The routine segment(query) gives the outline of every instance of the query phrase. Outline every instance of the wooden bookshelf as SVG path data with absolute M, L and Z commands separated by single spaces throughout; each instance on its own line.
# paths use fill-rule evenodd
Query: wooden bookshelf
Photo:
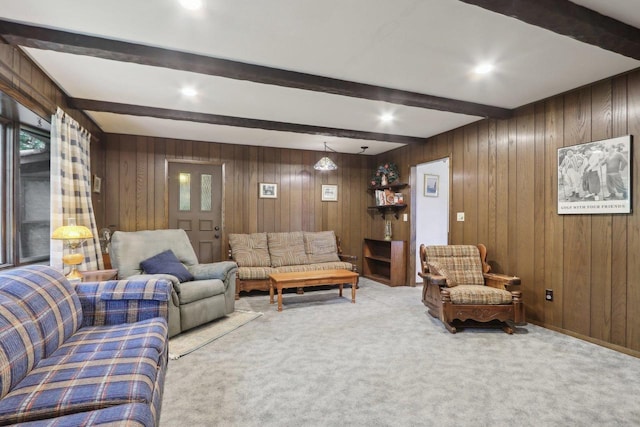
M 363 275 L 368 278 L 385 284 L 389 286 L 404 286 L 406 278 L 406 241 L 390 241 L 371 239 L 364 239 L 363 250 Z

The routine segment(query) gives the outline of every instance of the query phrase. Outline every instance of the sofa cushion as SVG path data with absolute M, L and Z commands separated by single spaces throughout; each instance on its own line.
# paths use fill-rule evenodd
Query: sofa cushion
M 179 299 L 181 305 L 186 304 L 214 296 L 224 294 L 225 290 L 224 282 L 218 279 L 210 279 L 208 280 L 202 280 L 182 283 L 180 286 L 180 295 Z
M 452 281 L 458 285 L 484 285 L 484 278 L 482 270 L 482 265 L 479 251 L 477 247 L 472 245 L 438 245 L 426 247 L 427 262 L 438 262 L 442 268 L 446 269 Z
M 144 403 L 151 405 L 161 357 L 154 348 L 120 350 L 118 351 L 101 351 L 89 353 L 76 353 L 43 359 L 15 388 L 0 401 L 0 424 L 7 424 L 61 416 L 84 411 L 88 411 L 125 403 Z
M 268 267 L 272 264 L 269 254 L 267 235 L 266 233 L 253 233 L 251 234 L 229 234 L 229 241 L 233 260 L 237 263 L 239 267 Z
M 284 266 L 276 268 L 275 272 L 279 273 L 292 272 L 311 271 L 322 270 L 333 270 L 338 269 L 352 271 L 352 264 L 345 262 L 339 261 L 337 262 L 333 262 L 299 265 Z
M 140 262 L 140 265 L 145 274 L 169 274 L 177 277 L 180 282 L 192 281 L 194 277 L 180 261 L 170 248 Z
M 189 266 L 198 264 L 197 257 L 186 232 L 181 229 L 164 229 L 162 230 L 146 230 L 129 232 L 115 231 L 112 237 L 110 255 L 113 268 L 117 269 L 119 278 L 126 278 L 142 273 L 140 262 L 170 248 L 183 265 Z
M 261 280 L 268 279 L 269 274 L 276 272 L 276 269 L 269 267 L 238 267 L 238 279 L 243 280 Z
M 0 399 L 6 395 L 16 384 L 24 378 L 27 374 L 43 357 L 43 343 L 37 327 L 30 316 L 13 300 L 4 296 L 0 295 Z
M 267 233 L 269 253 L 272 267 L 278 267 L 290 265 L 301 265 L 308 264 L 308 258 L 305 251 L 303 232 L 285 232 L 283 233 Z
M 454 304 L 477 304 L 488 305 L 511 304 L 512 300 L 512 294 L 508 291 L 487 286 L 469 285 L 459 285 L 449 289 L 451 300 Z
M 336 237 L 333 231 L 323 231 L 321 232 L 304 232 L 304 239 L 305 251 L 308 257 L 309 263 L 319 263 L 340 261 L 337 251 Z
M 82 325 L 82 310 L 78 296 L 66 278 L 59 270 L 43 265 L 34 265 L 16 269 L 3 271 L 0 275 L 0 293 L 19 302 L 21 306 L 33 320 L 43 340 L 44 348 L 44 357 L 48 357 L 69 337 Z
M 162 318 L 154 318 L 138 322 L 109 326 L 94 326 L 82 328 L 65 342 L 52 356 L 54 357 L 76 353 L 106 351 L 119 351 L 140 348 L 151 348 L 156 350 L 159 354 L 165 351 L 167 343 L 168 329 L 166 320 Z

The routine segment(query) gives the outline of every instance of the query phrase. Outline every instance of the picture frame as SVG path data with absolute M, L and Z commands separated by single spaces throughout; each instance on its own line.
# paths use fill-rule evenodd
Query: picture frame
M 324 201 L 337 201 L 338 199 L 338 186 L 336 185 L 322 185 L 321 196 L 321 200 Z
M 438 197 L 439 191 L 439 175 L 428 174 L 424 174 L 424 197 Z
M 632 135 L 618 137 L 559 148 L 557 152 L 557 214 L 627 214 L 632 212 L 632 203 L 631 199 L 632 189 Z
M 267 198 L 276 199 L 277 197 L 277 184 L 275 183 L 259 183 L 259 198 Z
M 101 186 L 102 180 L 99 176 L 95 175 L 93 175 L 93 184 L 92 191 L 95 193 L 101 193 Z

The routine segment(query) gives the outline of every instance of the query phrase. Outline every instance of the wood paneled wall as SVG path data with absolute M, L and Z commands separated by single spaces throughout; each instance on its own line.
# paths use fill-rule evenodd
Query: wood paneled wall
M 29 58 L 19 49 L 4 43 L 0 40 L 0 90 L 49 122 L 59 106 L 91 133 L 91 152 L 92 172 L 100 176 L 104 176 L 104 161 L 100 160 L 104 157 L 104 146 L 101 142 L 102 130 L 82 112 L 71 108 L 63 91 Z M 103 212 L 103 199 L 101 194 L 93 193 L 92 198 L 97 224 L 104 223 Z M 6 109 L 12 106 L 2 105 L 3 112 L 7 113 Z
M 103 183 L 105 195 L 105 217 L 103 225 L 111 225 L 122 231 L 166 228 L 168 223 L 165 211 L 165 161 L 176 159 L 206 161 L 224 165 L 225 193 L 223 206 L 224 214 L 224 233 L 223 250 L 226 255 L 226 236 L 231 233 L 334 230 L 343 242 L 343 253 L 361 255 L 363 238 L 370 235 L 368 222 L 363 220 L 368 202 L 367 183 L 371 174 L 370 157 L 333 153 L 332 158 L 340 166 L 336 172 L 317 172 L 312 167 L 324 153 L 289 149 L 281 149 L 111 134 L 106 134 L 106 179 Z M 276 183 L 278 187 L 278 199 L 258 199 L 258 186 L 260 182 Z M 338 184 L 338 202 L 321 202 L 321 184 Z
M 638 149 L 633 150 L 632 172 L 633 190 L 633 213 L 626 215 L 557 215 L 557 148 L 629 134 L 635 135 L 635 149 L 640 140 L 640 69 L 630 73 L 520 108 L 511 120 L 484 120 L 432 138 L 424 145 L 411 145 L 378 156 L 377 161 L 395 161 L 405 172 L 414 165 L 449 156 L 451 161 L 450 244 L 486 243 L 494 271 L 521 276 L 528 320 L 607 345 L 640 351 L 640 269 L 640 223 Z M 399 223 L 394 235 L 406 240 L 411 238 L 410 223 Z M 544 298 L 545 289 L 554 289 L 554 302 L 546 302 Z M 465 222 L 455 221 L 455 212 L 465 212 Z M 419 246 L 420 242 L 412 242 L 412 247 Z

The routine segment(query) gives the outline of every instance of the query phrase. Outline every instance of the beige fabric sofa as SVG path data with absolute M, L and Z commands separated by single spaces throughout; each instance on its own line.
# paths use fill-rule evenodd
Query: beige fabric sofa
M 235 234 L 229 234 L 229 257 L 238 264 L 238 270 L 236 284 L 236 300 L 241 291 L 261 290 L 265 291 L 269 290 L 269 274 L 279 272 L 290 272 L 337 269 L 343 269 L 351 271 L 357 271 L 356 261 L 358 257 L 341 254 L 339 242 L 333 231 L 311 232 L 296 232 Z
M 181 229 L 164 229 L 129 232 L 115 231 L 111 241 L 111 258 L 114 268 L 118 269 L 118 277 L 124 279 L 165 278 L 173 283 L 172 297 L 169 306 L 169 337 L 224 316 L 233 312 L 235 303 L 235 284 L 237 267 L 235 263 L 227 261 L 205 264 L 199 264 L 197 257 L 185 231 Z M 140 264 L 144 260 L 168 249 L 172 250 L 179 260 L 195 278 L 191 281 L 180 282 L 177 277 L 167 274 L 145 274 Z

